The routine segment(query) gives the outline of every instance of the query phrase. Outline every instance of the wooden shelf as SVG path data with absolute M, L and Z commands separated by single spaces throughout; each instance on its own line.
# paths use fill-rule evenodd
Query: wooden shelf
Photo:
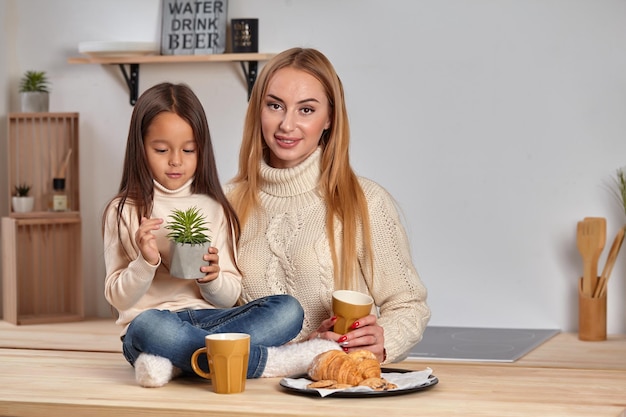
M 77 112 L 49 112 L 47 113 L 9 113 L 8 117 L 7 154 L 8 173 L 7 182 L 7 200 L 11 201 L 14 186 L 23 183 L 31 185 L 30 195 L 35 198 L 35 205 L 32 213 L 17 213 L 11 209 L 9 213 L 10 217 L 33 216 L 43 213 L 45 217 L 63 216 L 63 212 L 48 212 L 49 197 L 53 190 L 53 179 L 57 173 L 66 155 L 71 151 L 69 162 L 65 175 L 66 181 L 66 193 L 68 197 L 70 211 L 80 211 L 79 188 L 79 116 Z
M 83 57 L 73 57 L 68 59 L 68 63 L 73 64 L 129 64 L 133 63 L 140 64 L 181 63 L 204 62 L 232 62 L 263 61 L 269 60 L 277 54 L 269 53 L 225 53 L 223 54 L 195 55 L 131 55 L 115 57 L 99 56 L 95 55 Z
M 84 315 L 82 274 L 80 201 L 79 196 L 79 114 L 74 113 L 8 113 L 7 153 L 8 171 L 7 180 L 9 201 L 15 184 L 26 183 L 31 185 L 31 195 L 35 202 L 33 211 L 25 213 L 17 212 L 11 209 L 8 217 L 2 217 L 1 229 L 2 245 L 2 277 L 3 319 L 14 324 L 27 324 L 61 322 L 80 320 Z M 65 176 L 69 211 L 48 211 L 53 182 L 66 155 L 70 155 Z
M 60 224 L 65 223 L 71 223 L 75 221 L 75 219 L 80 218 L 80 212 L 76 211 L 31 211 L 27 213 L 10 213 L 9 217 L 18 221 L 22 224 L 52 224 L 56 223 Z
M 49 324 L 55 323 L 76 322 L 83 320 L 83 316 L 78 314 L 68 313 L 60 313 L 56 314 L 41 314 L 29 316 L 29 315 L 21 315 L 17 324 L 22 325 Z
M 139 64 L 198 63 L 233 62 L 239 62 L 246 79 L 249 99 L 252 88 L 256 80 L 259 61 L 267 61 L 277 54 L 271 53 L 226 53 L 222 54 L 196 55 L 129 55 L 116 57 L 92 55 L 84 57 L 72 57 L 68 59 L 68 64 L 85 64 L 118 65 L 126 82 L 129 89 L 130 99 L 130 104 L 134 105 L 138 97 Z M 125 66 L 129 66 L 128 71 Z
M 29 324 L 79 320 L 84 316 L 82 275 L 81 266 L 81 218 L 77 216 L 71 218 L 48 219 L 38 218 L 21 219 L 2 217 L 3 296 L 3 319 L 14 324 Z

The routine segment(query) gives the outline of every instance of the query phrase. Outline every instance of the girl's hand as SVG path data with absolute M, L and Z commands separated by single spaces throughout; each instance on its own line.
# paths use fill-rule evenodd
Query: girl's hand
M 152 265 L 157 265 L 160 259 L 160 255 L 158 249 L 155 236 L 152 232 L 154 230 L 159 230 L 160 226 L 163 222 L 163 219 L 159 218 L 153 218 L 149 219 L 142 217 L 140 225 L 135 234 L 135 241 L 140 250 L 143 257 L 146 261 Z
M 337 341 L 346 353 L 361 349 L 365 349 L 370 351 L 376 355 L 377 359 L 381 362 L 385 361 L 384 340 L 384 329 L 376 323 L 376 316 L 372 314 L 357 320 L 350 331 L 344 335 L 337 334 L 331 330 L 336 319 L 336 317 L 323 321 L 319 328 L 309 336 L 309 339 L 320 338 Z
M 218 249 L 215 247 L 209 247 L 208 251 L 203 257 L 204 260 L 209 262 L 209 266 L 202 266 L 201 271 L 207 275 L 203 278 L 197 279 L 197 283 L 206 283 L 215 280 L 219 275 L 220 270 L 219 263 Z

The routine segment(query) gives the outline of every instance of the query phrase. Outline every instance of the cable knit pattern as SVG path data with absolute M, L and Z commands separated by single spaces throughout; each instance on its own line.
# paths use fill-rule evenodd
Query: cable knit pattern
M 164 222 L 159 230 L 153 231 L 157 238 L 157 243 L 162 261 L 157 265 L 151 265 L 143 258 L 135 241 L 135 234 L 139 226 L 132 204 L 127 203 L 124 207 L 121 228 L 121 241 L 118 236 L 118 228 L 116 216 L 118 202 L 114 202 L 107 211 L 104 235 L 104 255 L 106 268 L 105 295 L 108 302 L 119 311 L 117 323 L 124 326 L 123 335 L 130 321 L 146 309 L 156 309 L 177 311 L 186 309 L 229 308 L 235 304 L 240 294 L 241 286 L 241 275 L 230 255 L 228 236 L 234 234 L 228 225 L 223 209 L 219 203 L 206 195 L 191 194 L 191 180 L 178 190 L 168 190 L 155 181 L 155 190 L 153 203 L 152 218 L 163 218 Z M 166 236 L 169 231 L 165 227 L 173 208 L 185 210 L 193 206 L 198 207 L 207 218 L 212 239 L 211 245 L 219 249 L 220 274 L 217 279 L 200 285 L 194 279 L 183 279 L 172 277 L 169 272 L 170 256 L 170 241 Z M 130 259 L 126 254 L 124 249 L 130 253 Z
M 261 171 L 263 183 L 259 196 L 264 209 L 249 218 L 242 233 L 238 248 L 239 265 L 244 277 L 242 298 L 245 302 L 272 294 L 291 294 L 300 301 L 305 311 L 305 320 L 302 331 L 296 340 L 303 340 L 331 315 L 331 295 L 334 288 L 333 267 L 329 244 L 325 231 L 326 206 L 317 190 L 320 173 L 321 150 L 319 149 L 297 167 L 286 169 L 275 169 L 262 162 Z M 375 279 L 369 274 L 371 262 L 364 257 L 363 240 L 361 234 L 357 236 L 358 257 L 361 267 L 358 290 L 372 294 L 379 309 L 379 324 L 385 328 L 385 347 L 387 351 L 387 362 L 402 360 L 412 346 L 419 341 L 430 317 L 430 311 L 426 303 L 426 290 L 413 266 L 408 241 L 393 199 L 387 191 L 371 180 L 359 178 L 367 200 L 371 215 L 372 241 L 374 255 Z M 339 224 L 335 233 L 337 243 L 341 241 L 341 230 Z

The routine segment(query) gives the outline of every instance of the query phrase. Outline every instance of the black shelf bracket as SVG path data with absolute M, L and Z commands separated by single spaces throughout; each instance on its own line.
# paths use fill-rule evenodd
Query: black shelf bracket
M 138 98 L 139 84 L 139 64 L 118 64 L 129 90 L 129 98 L 131 106 L 135 105 Z M 247 86 L 248 100 L 249 101 L 254 84 L 255 84 L 258 73 L 258 61 L 240 61 L 241 68 L 242 68 Z M 128 65 L 129 69 L 128 71 L 125 65 Z
M 139 64 L 129 64 L 130 69 L 128 73 L 124 64 L 119 64 L 120 69 L 128 87 L 130 95 L 130 102 L 131 106 L 134 106 L 138 98 L 139 71 Z
M 250 99 L 251 93 L 257 77 L 258 69 L 258 61 L 247 61 L 247 69 L 244 61 L 241 61 L 240 64 L 244 74 L 246 80 L 248 96 L 248 102 Z

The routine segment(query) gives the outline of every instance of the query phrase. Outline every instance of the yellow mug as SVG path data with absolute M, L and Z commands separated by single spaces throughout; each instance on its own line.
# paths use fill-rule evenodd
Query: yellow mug
M 373 306 L 373 298 L 366 294 L 357 291 L 343 290 L 338 290 L 333 292 L 332 297 L 332 310 L 337 319 L 334 325 L 334 333 L 344 334 L 350 331 L 354 322 L 370 314 Z
M 193 369 L 196 374 L 204 378 L 211 380 L 214 392 L 221 394 L 242 393 L 245 389 L 245 385 L 247 374 L 250 345 L 250 335 L 243 333 L 219 333 L 205 336 L 205 347 L 196 350 L 191 357 L 191 364 Z M 209 373 L 200 368 L 198 364 L 198 359 L 201 354 L 206 354 L 208 359 Z

